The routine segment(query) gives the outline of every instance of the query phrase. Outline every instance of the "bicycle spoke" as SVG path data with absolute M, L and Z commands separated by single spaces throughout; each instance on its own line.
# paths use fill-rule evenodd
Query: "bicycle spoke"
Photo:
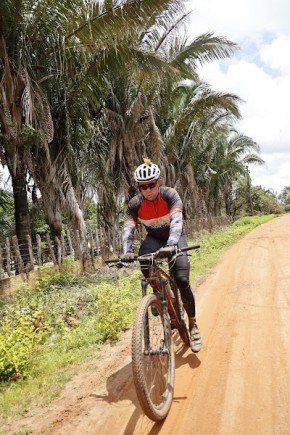
M 143 346 L 144 346 L 143 357 L 143 364 L 147 387 L 150 396 L 153 403 L 157 405 L 161 402 L 165 391 L 166 391 L 166 374 L 168 371 L 168 354 L 162 352 L 166 351 L 165 346 L 164 333 L 161 316 L 154 317 L 150 312 L 151 307 L 150 306 L 147 314 L 148 322 L 148 331 L 150 339 L 149 348 L 146 347 L 146 339 L 144 339 Z
M 141 404 L 144 410 L 149 417 L 157 421 L 163 419 L 167 414 L 171 405 L 173 391 L 174 369 L 174 352 L 170 327 L 168 319 L 164 321 L 160 301 L 153 295 L 149 295 L 142 302 L 135 324 L 132 344 L 133 372 L 138 396 Z M 157 315 L 151 314 L 153 309 Z M 137 327 L 140 333 L 137 336 Z M 136 340 L 140 340 L 138 344 Z

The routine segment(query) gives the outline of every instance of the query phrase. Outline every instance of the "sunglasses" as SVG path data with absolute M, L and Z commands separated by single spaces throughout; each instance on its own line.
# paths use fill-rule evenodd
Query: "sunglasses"
M 157 181 L 154 181 L 154 182 L 146 184 L 140 185 L 139 186 L 140 190 L 147 190 L 152 189 L 157 185 Z

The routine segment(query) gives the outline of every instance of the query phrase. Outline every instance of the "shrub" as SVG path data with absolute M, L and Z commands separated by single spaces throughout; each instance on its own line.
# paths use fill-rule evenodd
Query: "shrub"
M 70 271 L 43 276 L 37 283 L 35 292 L 25 285 L 21 285 L 16 293 L 13 301 L 3 301 L 3 305 L 0 311 L 0 381 L 5 381 L 27 376 L 37 363 L 38 358 L 34 358 L 37 350 L 39 355 L 44 352 L 47 347 L 56 346 L 61 350 L 65 352 L 113 339 L 132 322 L 134 304 L 136 300 L 134 289 L 138 289 L 140 295 L 140 284 L 136 285 L 136 274 L 132 273 L 120 279 L 117 286 L 115 281 L 109 283 L 91 281 L 88 277 L 74 275 Z M 39 343 L 44 344 L 40 349 Z
M 138 272 L 119 281 L 119 285 L 118 287 L 107 284 L 103 284 L 98 288 L 96 308 L 96 323 L 98 332 L 104 341 L 110 339 L 116 339 L 119 333 L 132 323 L 133 315 L 134 310 L 138 296 L 141 292 L 140 282 L 138 280 Z
M 36 310 L 33 314 L 18 309 L 7 310 L 1 323 L 0 324 L 0 334 L 1 338 L 0 347 L 0 381 L 4 381 L 12 378 L 14 379 L 21 376 L 25 377 L 29 371 L 33 355 L 37 348 L 37 346 L 42 340 L 47 331 L 38 326 L 39 319 L 41 318 L 41 314 L 40 310 Z

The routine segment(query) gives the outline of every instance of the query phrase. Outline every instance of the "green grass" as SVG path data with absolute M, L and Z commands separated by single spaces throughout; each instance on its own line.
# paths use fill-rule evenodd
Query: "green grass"
M 23 322 L 27 327 L 27 319 L 31 319 L 42 334 L 40 342 L 36 344 L 22 372 L 7 380 L 3 377 L 0 387 L 0 416 L 5 417 L 28 413 L 32 404 L 37 403 L 42 406 L 49 404 L 52 399 L 59 396 L 64 384 L 79 370 L 77 365 L 93 357 L 98 357 L 98 351 L 106 341 L 117 340 L 121 332 L 131 326 L 136 306 L 141 297 L 140 284 L 141 271 L 131 271 L 110 269 L 111 279 L 106 271 L 102 279 L 90 276 L 76 277 L 68 269 L 63 273 L 44 277 L 39 281 L 35 291 L 25 288 L 20 289 L 14 302 L 2 303 L 0 309 L 0 335 L 4 324 L 6 336 L 1 334 L 1 341 L 11 345 L 11 338 L 7 332 L 10 323 L 5 325 L 5 319 L 12 322 L 11 317 L 5 315 L 5 310 L 20 310 L 24 317 L 18 326 L 23 329 Z M 194 281 L 203 275 L 215 264 L 226 249 L 258 225 L 268 221 L 275 215 L 261 217 L 246 217 L 237 221 L 229 227 L 211 233 L 203 232 L 196 235 L 188 243 L 201 243 L 200 251 L 191 251 L 191 280 Z M 73 326 L 68 326 L 67 319 L 72 318 L 78 322 Z M 19 356 L 23 355 L 23 349 L 19 350 Z M 2 352 L 2 360 L 5 361 L 5 357 Z M 31 338 L 29 333 L 26 340 Z M 14 355 L 16 362 L 18 357 Z M 11 327 L 16 327 L 11 323 Z

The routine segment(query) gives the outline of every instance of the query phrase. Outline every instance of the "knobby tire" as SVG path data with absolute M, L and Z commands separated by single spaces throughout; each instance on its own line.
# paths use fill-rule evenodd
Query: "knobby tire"
M 132 336 L 132 360 L 133 376 L 138 399 L 145 414 L 154 421 L 160 421 L 166 418 L 172 404 L 173 396 L 175 369 L 175 359 L 172 335 L 168 316 L 163 320 L 162 306 L 159 298 L 153 294 L 145 296 L 141 301 L 134 320 Z M 151 309 L 153 307 L 159 312 L 158 316 L 153 315 Z

